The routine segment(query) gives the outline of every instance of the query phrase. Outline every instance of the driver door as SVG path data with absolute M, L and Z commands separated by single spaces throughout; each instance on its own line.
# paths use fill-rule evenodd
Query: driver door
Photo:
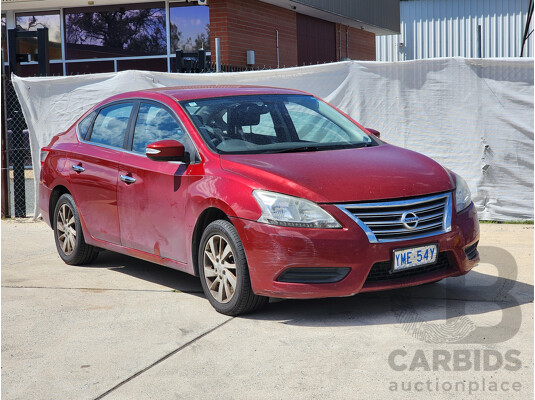
M 130 140 L 127 150 L 132 151 L 124 154 L 119 167 L 119 180 L 117 190 L 117 197 L 122 245 L 162 257 L 181 262 L 186 262 L 186 241 L 184 229 L 185 204 L 188 182 L 189 165 L 181 162 L 167 161 L 153 161 L 146 157 L 145 152 L 147 144 L 159 140 L 172 139 L 180 141 L 190 153 L 193 146 L 175 114 L 168 107 L 156 102 L 144 101 L 140 104 Z

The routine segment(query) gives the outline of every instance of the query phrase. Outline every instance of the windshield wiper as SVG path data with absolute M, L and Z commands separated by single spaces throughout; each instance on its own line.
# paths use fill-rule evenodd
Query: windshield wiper
M 268 151 L 266 152 L 273 153 L 283 153 L 302 152 L 310 152 L 317 151 L 323 149 L 327 148 L 326 147 L 312 146 L 303 146 L 299 147 L 282 149 L 278 150 Z
M 309 152 L 326 150 L 343 149 L 350 149 L 355 148 L 370 147 L 375 145 L 372 143 L 362 143 L 358 144 L 339 145 L 321 146 L 304 146 L 298 147 L 288 148 L 277 150 L 269 150 L 265 153 L 282 153 L 305 152 Z

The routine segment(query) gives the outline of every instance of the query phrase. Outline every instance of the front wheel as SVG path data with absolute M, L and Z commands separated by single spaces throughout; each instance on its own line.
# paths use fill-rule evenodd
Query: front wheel
M 242 243 L 236 230 L 230 222 L 223 220 L 217 220 L 207 226 L 201 238 L 198 263 L 201 282 L 204 292 L 213 307 L 222 314 L 234 316 L 254 311 L 264 305 L 268 299 L 254 294 L 251 287 L 247 263 Z
M 55 208 L 53 220 L 53 227 L 56 245 L 59 255 L 65 263 L 72 265 L 79 265 L 91 263 L 98 256 L 98 249 L 85 243 L 79 215 L 75 202 L 70 194 L 63 194 L 59 199 Z

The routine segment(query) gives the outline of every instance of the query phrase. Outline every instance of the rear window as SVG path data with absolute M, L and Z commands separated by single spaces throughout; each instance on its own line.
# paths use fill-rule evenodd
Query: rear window
M 120 103 L 101 109 L 95 120 L 91 134 L 89 139 L 91 142 L 120 148 L 123 147 L 124 139 L 130 116 L 133 107 L 133 103 Z

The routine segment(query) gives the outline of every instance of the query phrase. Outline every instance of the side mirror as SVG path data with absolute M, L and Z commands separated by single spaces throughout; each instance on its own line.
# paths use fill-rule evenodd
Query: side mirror
M 380 138 L 380 132 L 374 129 L 370 128 L 365 128 L 368 132 L 372 134 L 378 138 Z
M 181 161 L 185 163 L 189 163 L 189 156 L 186 152 L 183 144 L 175 140 L 161 140 L 148 144 L 146 148 L 146 156 L 150 159 L 156 161 Z

